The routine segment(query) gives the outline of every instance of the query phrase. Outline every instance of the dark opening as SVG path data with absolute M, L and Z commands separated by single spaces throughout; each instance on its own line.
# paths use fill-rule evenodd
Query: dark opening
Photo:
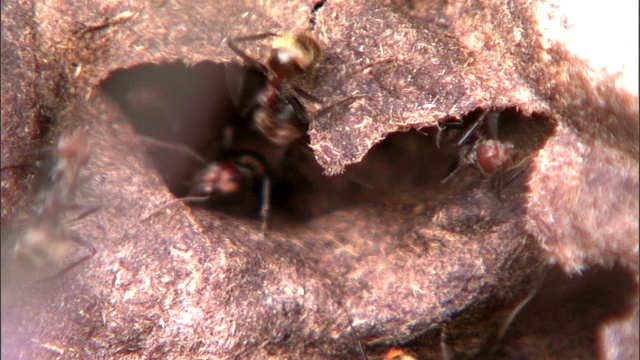
M 316 16 L 318 11 L 323 7 L 326 2 L 326 0 L 320 0 L 315 3 L 311 13 L 310 24 L 312 28 L 315 26 L 316 20 Z
M 272 143 L 252 127 L 251 119 L 242 118 L 236 110 L 227 90 L 224 64 L 204 62 L 190 68 L 180 63 L 160 65 L 145 65 L 115 72 L 102 85 L 102 89 L 119 103 L 138 133 L 166 144 L 183 144 L 208 161 L 217 161 L 229 150 L 252 150 L 265 158 L 273 184 L 271 196 L 272 220 L 273 226 L 302 221 L 361 202 L 398 201 L 406 197 L 414 199 L 462 191 L 465 186 L 483 185 L 490 179 L 470 166 L 463 167 L 446 185 L 441 182 L 458 164 L 460 149 L 456 143 L 486 109 L 477 109 L 460 120 L 453 119 L 442 123 L 442 128 L 433 127 L 394 133 L 372 148 L 362 162 L 349 166 L 344 174 L 330 177 L 323 175 L 323 170 L 317 163 L 304 137 L 286 149 Z M 526 117 L 514 109 L 505 109 L 500 112 L 498 137 L 512 142 L 517 150 L 525 154 L 534 154 L 551 132 L 550 122 L 540 116 Z M 150 156 L 171 192 L 178 198 L 188 195 L 194 174 L 205 166 L 197 158 L 166 146 L 148 146 Z M 260 194 L 258 189 L 244 193 L 213 200 L 206 205 L 216 211 L 259 218 Z M 233 129 L 231 148 L 224 147 L 224 126 Z M 471 138 L 483 137 L 486 132 L 482 127 Z M 439 148 L 435 142 L 441 130 Z M 520 187 L 519 191 L 525 191 L 517 183 L 508 187 Z

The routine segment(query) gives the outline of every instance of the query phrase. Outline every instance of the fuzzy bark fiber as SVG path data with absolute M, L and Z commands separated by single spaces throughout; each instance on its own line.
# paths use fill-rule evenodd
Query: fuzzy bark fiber
M 368 357 L 383 356 L 390 347 L 399 347 L 421 359 L 485 357 L 536 359 L 594 358 L 621 359 L 638 358 L 638 92 L 623 81 L 623 74 L 600 68 L 568 40 L 581 29 L 572 26 L 572 12 L 545 1 L 406 2 L 402 1 L 328 1 L 316 8 L 316 1 L 87 1 L 28 1 L 2 3 L 2 357 L 7 359 L 86 358 L 358 358 L 360 341 Z M 298 83 L 324 102 L 307 106 L 312 117 L 307 144 L 289 150 L 285 168 L 274 179 L 272 229 L 263 237 L 259 220 L 222 209 L 191 208 L 180 202 L 162 207 L 181 193 L 185 175 L 196 166 L 173 152 L 150 152 L 136 134 L 187 145 L 201 154 L 221 137 L 222 128 L 235 116 L 225 88 L 224 64 L 240 60 L 224 42 L 231 37 L 270 31 L 280 33 L 309 31 L 325 50 L 321 63 Z M 90 128 L 91 157 L 75 199 L 81 204 L 99 204 L 98 211 L 64 226 L 98 248 L 94 256 L 56 277 L 41 282 L 25 280 L 12 270 L 12 252 L 19 230 L 29 226 L 39 200 L 36 176 L 40 156 L 65 130 Z M 526 171 L 498 193 L 476 170 L 466 168 L 448 184 L 440 184 L 456 162 L 456 147 L 447 130 L 440 148 L 434 140 L 439 122 L 476 117 L 482 108 L 503 111 L 505 120 L 524 124 L 508 135 L 532 160 Z M 283 152 L 248 132 L 237 134 L 238 140 L 272 160 Z M 591 22 L 603 28 L 605 42 L 625 42 L 630 34 L 606 30 L 619 20 L 605 14 Z M 537 289 L 536 294 L 501 337 L 513 309 Z M 256 58 L 264 59 L 269 42 L 241 44 Z M 350 96 L 356 100 L 321 110 Z M 68 261 L 87 249 L 76 248 Z

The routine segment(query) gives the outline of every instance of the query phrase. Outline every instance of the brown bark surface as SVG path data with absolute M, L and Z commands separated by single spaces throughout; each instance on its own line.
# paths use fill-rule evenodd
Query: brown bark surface
M 618 77 L 597 71 L 555 38 L 548 23 L 563 27 L 551 3 L 533 1 L 434 3 L 360 0 L 326 2 L 319 6 L 313 1 L 188 1 L 132 3 L 122 1 L 90 2 L 80 7 L 73 1 L 2 3 L 2 358 L 359 358 L 361 342 L 368 358 L 382 357 L 391 347 L 401 347 L 418 358 L 638 358 L 638 95 L 620 84 Z M 320 64 L 296 84 L 322 100 L 322 104 L 306 103 L 312 118 L 308 137 L 285 152 L 240 123 L 225 85 L 225 64 L 241 61 L 225 44 L 232 37 L 269 31 L 280 33 L 308 31 L 325 50 Z M 51 269 L 28 278 L 16 271 L 12 252 L 22 230 L 29 229 L 47 191 L 37 176 L 61 133 L 88 128 L 91 156 L 74 200 L 97 211 L 81 217 L 74 208 L 59 214 L 65 231 L 96 246 L 96 254 L 50 279 Z M 199 166 L 191 156 L 146 144 L 138 135 L 187 146 L 205 157 L 220 142 L 224 125 L 237 127 L 233 144 L 265 155 L 274 179 L 272 228 L 263 236 L 253 195 L 212 209 L 169 202 L 186 193 L 185 183 Z M 440 183 L 456 164 L 460 129 L 446 128 L 439 148 L 435 141 L 439 126 L 448 121 L 472 123 L 485 108 L 501 112 L 507 131 L 502 133 L 531 164 L 507 186 L 496 191 L 495 182 L 467 167 L 448 183 Z M 242 44 L 256 58 L 265 59 L 269 41 Z M 59 269 L 86 255 L 87 249 L 75 244 Z M 535 290 L 537 294 L 506 329 L 512 311 Z

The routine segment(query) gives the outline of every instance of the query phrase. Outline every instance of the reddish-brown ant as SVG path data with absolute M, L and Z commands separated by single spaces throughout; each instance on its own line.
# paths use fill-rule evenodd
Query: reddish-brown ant
M 14 267 L 19 271 L 21 276 L 38 277 L 45 271 L 57 268 L 52 275 L 43 277 L 45 279 L 57 276 L 69 270 L 94 255 L 96 251 L 94 246 L 80 237 L 67 230 L 63 217 L 67 210 L 82 208 L 74 199 L 74 194 L 80 182 L 80 172 L 89 160 L 89 150 L 87 130 L 63 134 L 57 144 L 54 155 L 57 161 L 49 175 L 50 186 L 39 194 L 41 203 L 34 222 L 28 227 L 17 240 L 14 250 Z M 88 249 L 90 253 L 64 267 L 59 267 L 73 247 L 72 243 L 76 243 Z M 78 220 L 97 210 L 96 206 L 76 216 L 74 220 Z
M 252 119 L 254 127 L 273 144 L 286 147 L 294 141 L 307 133 L 310 120 L 305 108 L 297 96 L 319 103 L 318 99 L 303 90 L 288 83 L 290 79 L 309 71 L 321 58 L 321 49 L 313 38 L 305 34 L 282 36 L 270 32 L 254 35 L 234 38 L 228 42 L 229 48 L 244 61 L 245 65 L 227 64 L 226 71 L 226 80 L 231 99 L 240 115 Z M 236 154 L 227 155 L 225 160 L 211 162 L 194 176 L 190 197 L 214 198 L 234 194 L 253 187 L 260 182 L 261 196 L 261 211 L 263 232 L 268 226 L 271 182 L 266 167 L 264 159 L 255 152 L 241 152 Z M 270 37 L 276 37 L 272 44 L 270 54 L 265 64 L 249 55 L 236 44 L 243 42 L 263 40 Z
M 253 127 L 271 144 L 276 145 L 277 150 L 267 151 L 270 169 L 278 169 L 287 155 L 289 145 L 306 134 L 310 123 L 310 118 L 299 97 L 317 103 L 322 103 L 319 99 L 300 88 L 291 84 L 290 80 L 310 71 L 319 61 L 322 53 L 319 44 L 308 34 L 299 34 L 283 36 L 269 32 L 256 35 L 237 37 L 228 41 L 229 48 L 243 60 L 244 64 L 230 63 L 226 64 L 225 72 L 227 88 L 230 99 L 239 115 L 252 120 Z M 215 200 L 240 193 L 256 184 L 261 184 L 261 214 L 263 221 L 263 231 L 268 225 L 270 206 L 271 180 L 264 161 L 258 154 L 245 152 L 239 155 L 230 150 L 229 137 L 223 137 L 222 142 L 225 148 L 221 160 L 216 160 L 207 164 L 193 177 L 191 190 L 188 197 L 182 199 L 187 201 L 204 200 Z M 240 48 L 238 44 L 253 41 L 259 41 L 275 36 L 270 52 L 265 62 L 256 59 Z M 320 111 L 315 115 L 320 116 L 330 108 L 344 104 L 361 97 L 352 96 Z M 237 123 L 227 125 L 225 129 L 235 131 L 243 125 Z
M 140 136 L 140 140 L 149 145 L 171 149 L 179 150 L 184 154 L 203 163 L 203 167 L 191 177 L 189 195 L 168 202 L 145 217 L 145 219 L 159 212 L 168 206 L 179 201 L 186 202 L 195 202 L 210 201 L 215 203 L 219 200 L 236 200 L 250 192 L 260 191 L 262 229 L 265 234 L 269 223 L 270 205 L 271 182 L 264 157 L 254 151 L 230 149 L 232 142 L 232 128 L 228 126 L 223 129 L 223 137 L 222 142 L 223 152 L 218 160 L 207 162 L 198 154 L 183 146 L 149 138 L 145 136 Z
M 441 183 L 445 183 L 449 181 L 465 166 L 470 166 L 478 170 L 484 175 L 488 177 L 498 175 L 498 190 L 507 185 L 525 170 L 524 169 L 528 159 L 524 158 L 519 159 L 514 144 L 510 142 L 498 140 L 498 124 L 500 113 L 495 111 L 485 110 L 476 121 L 464 134 L 457 142 L 458 154 L 458 164 L 454 169 Z M 512 170 L 514 173 L 506 183 L 502 184 L 502 175 Z
M 227 159 L 209 163 L 206 167 L 195 174 L 193 178 L 193 184 L 189 196 L 194 198 L 198 197 L 213 198 L 237 194 L 241 192 L 254 189 L 260 183 L 262 229 L 265 234 L 269 223 L 270 201 L 270 191 L 271 187 L 270 178 L 267 172 L 265 160 L 259 154 L 249 151 L 241 151 L 236 153 L 227 154 Z
M 298 34 L 286 36 L 280 36 L 274 33 L 264 33 L 256 35 L 240 37 L 229 40 L 228 45 L 233 52 L 243 59 L 246 65 L 242 68 L 231 64 L 227 66 L 227 83 L 231 97 L 240 115 L 252 118 L 255 127 L 273 143 L 279 145 L 287 145 L 307 133 L 310 120 L 304 106 L 298 99 L 296 95 L 317 103 L 321 103 L 317 98 L 301 89 L 290 85 L 288 81 L 296 76 L 311 70 L 321 57 L 321 49 L 317 42 L 307 34 Z M 269 37 L 278 37 L 272 44 L 271 52 L 265 64 L 254 58 L 238 47 L 237 43 L 262 40 Z

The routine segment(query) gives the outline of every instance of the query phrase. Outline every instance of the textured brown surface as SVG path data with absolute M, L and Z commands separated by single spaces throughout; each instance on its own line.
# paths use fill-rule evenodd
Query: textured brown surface
M 220 136 L 220 128 L 234 117 L 225 93 L 222 62 L 237 60 L 223 40 L 241 34 L 308 30 L 314 2 L 180 2 L 101 2 L 77 8 L 72 2 L 3 3 L 2 36 L 2 260 L 10 260 L 16 229 L 27 226 L 37 205 L 35 182 L 37 152 L 52 144 L 65 129 L 89 125 L 93 152 L 85 173 L 91 175 L 76 196 L 84 203 L 101 205 L 99 211 L 69 225 L 69 229 L 97 247 L 96 255 L 61 277 L 36 284 L 13 279 L 9 261 L 2 261 L 2 358 L 322 358 L 357 358 L 359 337 L 369 357 L 380 356 L 391 346 L 405 346 L 421 358 L 442 358 L 448 350 L 457 357 L 486 357 L 495 346 L 495 335 L 512 308 L 540 284 L 538 294 L 516 319 L 492 358 L 638 358 L 638 97 L 610 76 L 599 73 L 552 38 L 547 21 L 562 23 L 548 2 L 413 3 L 360 1 L 326 2 L 316 13 L 313 33 L 326 52 L 312 76 L 299 83 L 323 100 L 323 105 L 309 105 L 312 114 L 351 95 L 363 96 L 349 105 L 334 107 L 312 122 L 309 140 L 313 153 L 298 144 L 291 150 L 285 168 L 275 176 L 273 229 L 263 239 L 256 219 L 218 208 L 214 212 L 177 203 L 162 210 L 161 205 L 182 192 L 182 180 L 195 166 L 174 153 L 152 152 L 149 158 L 134 131 L 168 141 L 181 142 L 204 154 Z M 534 159 L 527 171 L 499 194 L 477 172 L 466 168 L 450 184 L 439 184 L 455 163 L 454 130 L 446 132 L 441 150 L 434 145 L 435 125 L 452 117 L 472 121 L 483 107 L 506 110 L 505 120 L 520 125 L 509 138 Z M 246 131 L 238 131 L 238 146 L 249 146 L 273 160 L 281 151 Z M 248 50 L 262 59 L 266 47 L 260 43 Z M 545 272 L 548 261 L 560 265 Z

